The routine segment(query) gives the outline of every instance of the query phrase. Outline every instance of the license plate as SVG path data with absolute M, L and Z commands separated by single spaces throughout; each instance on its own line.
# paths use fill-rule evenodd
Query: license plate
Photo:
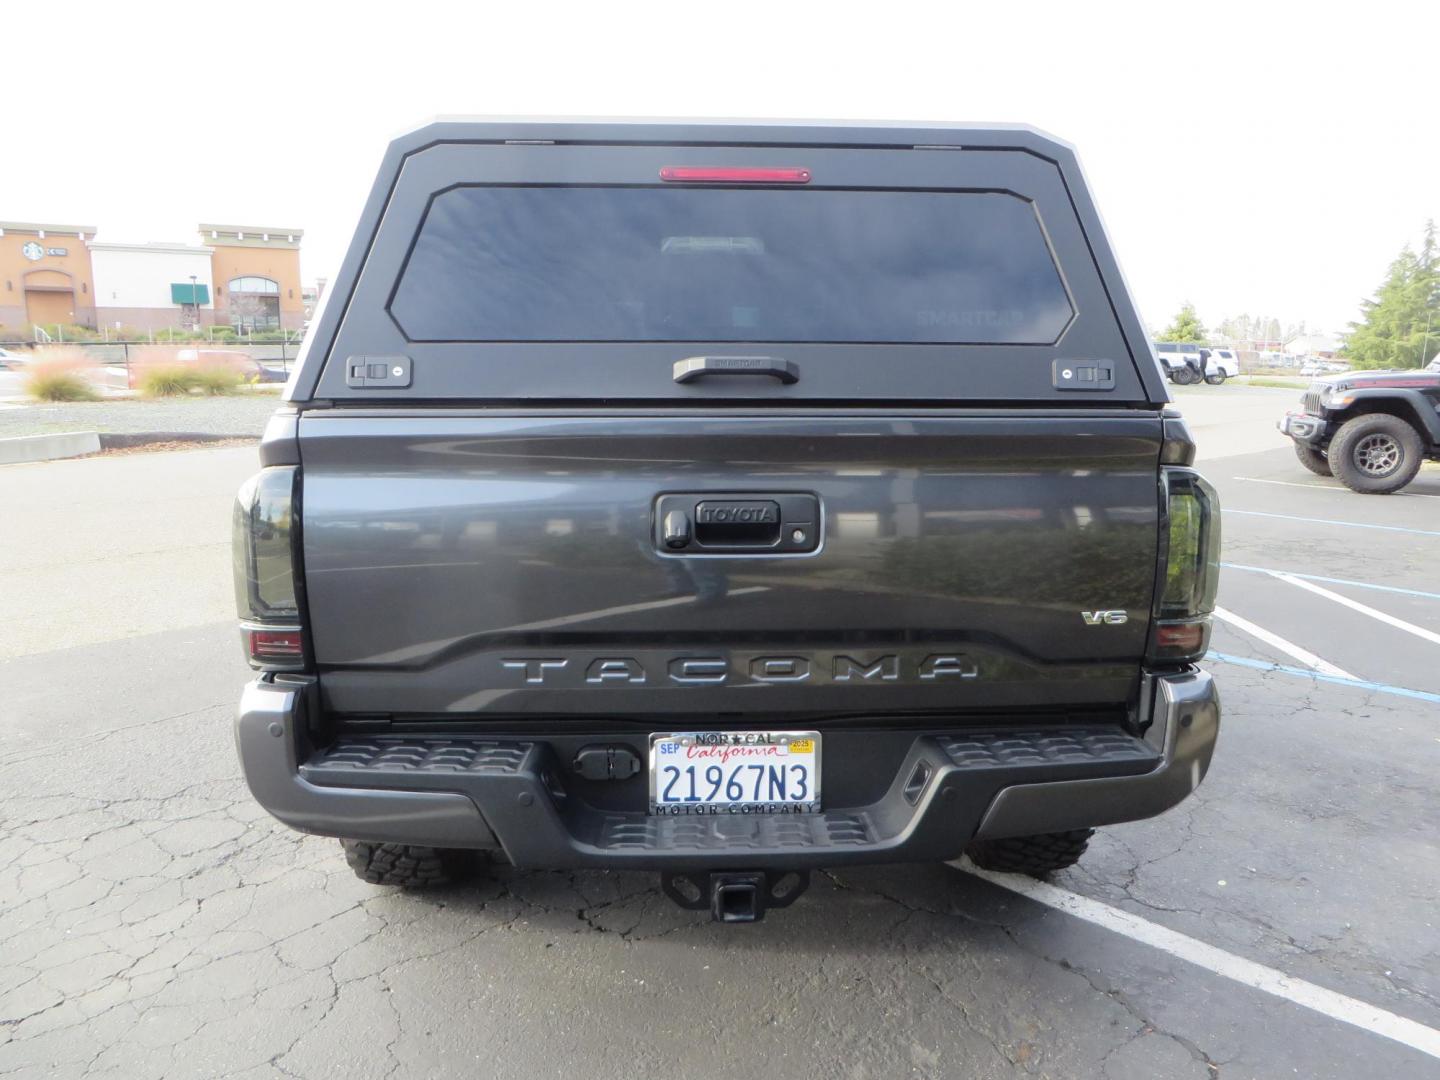
M 650 814 L 671 816 L 704 815 L 798 814 L 819 812 L 821 793 L 821 736 L 814 731 L 661 732 L 650 736 L 649 787 Z

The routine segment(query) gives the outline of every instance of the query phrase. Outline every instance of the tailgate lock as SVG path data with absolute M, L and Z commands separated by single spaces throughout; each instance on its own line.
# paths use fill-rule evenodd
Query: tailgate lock
M 813 494 L 772 493 L 758 494 L 707 494 L 663 495 L 657 499 L 655 515 L 657 547 L 665 554 L 701 555 L 706 554 L 803 554 L 818 550 L 821 532 L 819 499 Z
M 672 549 L 683 549 L 689 544 L 691 537 L 691 527 L 689 517 L 681 510 L 670 510 L 665 516 L 663 523 L 663 542 L 666 547 Z

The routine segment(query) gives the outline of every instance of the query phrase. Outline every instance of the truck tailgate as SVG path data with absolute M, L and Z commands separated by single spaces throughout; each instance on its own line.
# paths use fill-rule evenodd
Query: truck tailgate
M 314 655 L 327 708 L 339 713 L 420 716 L 713 716 L 743 712 L 752 719 L 1120 705 L 1136 692 L 1156 580 L 1160 416 L 1139 410 L 755 411 L 515 411 L 396 408 L 311 411 L 302 415 L 303 559 Z M 657 542 L 656 499 L 673 492 L 725 495 L 792 493 L 817 497 L 823 532 L 818 550 L 803 553 L 675 556 Z

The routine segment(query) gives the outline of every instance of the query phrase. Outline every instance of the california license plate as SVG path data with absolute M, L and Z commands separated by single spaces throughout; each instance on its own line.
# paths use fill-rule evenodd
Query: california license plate
M 813 731 L 736 731 L 651 734 L 649 770 L 649 813 L 672 816 L 714 814 L 750 815 L 816 813 L 821 809 L 821 735 Z

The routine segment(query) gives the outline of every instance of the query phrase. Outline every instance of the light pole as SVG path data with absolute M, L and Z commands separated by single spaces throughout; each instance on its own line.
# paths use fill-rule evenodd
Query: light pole
M 192 285 L 192 304 L 194 311 L 194 329 L 198 332 L 201 324 L 198 294 L 197 275 L 191 274 L 190 278 Z

